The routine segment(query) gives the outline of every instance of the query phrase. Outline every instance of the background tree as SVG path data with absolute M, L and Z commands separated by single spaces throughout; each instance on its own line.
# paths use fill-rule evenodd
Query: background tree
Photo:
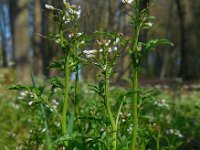
M 27 81 L 29 78 L 30 55 L 30 46 L 29 19 L 29 11 L 28 7 L 29 1 L 25 0 L 16 1 L 10 0 L 9 0 L 10 20 L 11 25 L 12 41 L 12 46 L 13 54 L 12 56 L 15 63 L 16 71 L 16 75 L 19 80 L 23 80 Z

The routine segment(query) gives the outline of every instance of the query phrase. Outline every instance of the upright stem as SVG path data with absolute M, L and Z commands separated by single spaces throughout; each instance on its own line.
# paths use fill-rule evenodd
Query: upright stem
M 79 128 L 80 128 L 80 119 L 78 119 L 79 115 L 79 103 L 78 105 L 79 101 L 79 63 L 77 63 L 75 67 L 75 89 L 74 102 L 75 112 L 76 122 Z M 77 35 L 78 31 L 78 17 L 75 21 L 74 27 L 74 31 Z
M 160 150 L 160 134 L 159 130 L 157 134 L 156 145 L 156 150 Z
M 68 54 L 65 54 L 65 84 L 64 99 L 63 107 L 62 116 L 62 123 L 61 121 L 62 127 L 62 134 L 66 134 L 67 132 L 66 117 L 68 105 L 69 94 L 68 96 L 69 90 L 69 61 Z
M 46 136 L 46 140 L 47 148 L 46 146 L 47 150 L 51 150 L 51 142 L 49 134 L 49 131 L 48 124 L 45 112 L 44 107 L 42 103 L 40 103 L 39 107 L 40 105 L 40 110 L 42 117 L 42 118 L 46 132 L 45 131 Z M 32 70 L 32 66 L 30 70 L 32 81 L 33 87 L 36 88 L 37 88 L 37 87 L 34 74 Z
M 160 116 L 158 116 L 158 124 L 157 128 L 158 132 L 157 130 L 158 134 L 157 132 L 156 146 L 156 150 L 160 150 L 160 136 L 161 138 L 160 129 Z M 158 114 L 160 114 L 159 112 Z
M 132 141 L 131 150 L 136 150 L 137 138 L 137 133 L 138 121 L 137 117 L 138 115 L 137 108 L 138 90 L 138 75 L 139 63 L 138 65 L 139 60 L 134 60 L 140 58 L 137 58 L 137 49 L 139 37 L 141 21 L 140 23 L 140 0 L 136 0 L 135 3 L 136 7 L 135 12 L 136 17 L 135 22 L 134 31 L 133 48 L 131 53 L 131 57 L 133 70 L 133 80 L 132 78 L 133 86 L 133 93 L 134 91 L 132 102 L 133 100 L 133 126 L 132 137 Z
M 133 83 L 133 92 L 134 90 L 133 99 L 133 124 L 132 139 L 132 143 L 131 150 L 136 150 L 136 146 L 137 132 L 138 123 L 137 120 L 137 107 L 138 91 L 138 68 L 134 68 L 134 72 Z
M 65 69 L 65 82 L 64 97 L 63 108 L 62 112 L 61 123 L 62 133 L 63 135 L 67 133 L 67 117 L 66 119 L 68 105 L 69 93 L 69 71 L 70 73 L 69 66 L 69 50 L 66 49 L 64 45 L 64 39 L 63 35 L 62 28 L 63 23 L 60 23 L 59 28 L 60 41 L 60 45 L 64 54 L 65 60 L 64 71 Z M 65 144 L 67 144 L 66 142 Z
M 80 119 L 78 119 L 79 115 L 79 104 L 78 106 L 79 100 L 79 64 L 77 64 L 75 70 L 76 70 L 75 75 L 75 98 L 74 102 L 75 108 L 76 122 L 78 126 L 79 128 L 80 126 Z
M 109 71 L 107 67 L 106 72 L 106 74 L 105 79 L 106 80 L 105 87 L 105 101 L 106 107 L 109 117 L 110 123 L 111 121 L 112 131 L 112 141 L 113 139 L 112 144 L 111 150 L 116 150 L 117 140 L 117 125 L 115 123 L 113 115 L 111 111 L 111 107 L 109 101 L 109 74 L 108 70 Z
M 46 130 L 46 138 L 47 150 L 51 150 L 51 143 L 49 135 L 49 130 L 47 121 L 44 109 L 42 102 L 40 105 L 40 109 L 44 123 L 44 126 Z

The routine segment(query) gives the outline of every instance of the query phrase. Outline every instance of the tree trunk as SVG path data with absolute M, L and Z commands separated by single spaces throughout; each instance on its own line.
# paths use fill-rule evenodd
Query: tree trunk
M 5 11 L 3 11 L 3 7 L 7 4 L 6 3 L 5 1 L 1 1 L 0 4 L 0 19 L 2 23 L 0 26 L 0 31 L 1 41 L 2 57 L 2 67 L 6 67 L 8 66 L 7 57 L 6 46 L 7 42 L 6 35 L 6 24 L 7 26 Z
M 42 44 L 41 48 L 42 48 L 40 52 L 41 52 L 42 62 L 42 66 L 43 74 L 47 77 L 49 77 L 50 73 L 49 69 L 48 68 L 50 61 L 53 58 L 54 54 L 54 44 L 52 44 L 52 41 L 48 41 L 47 39 L 42 38 Z M 42 35 L 46 36 L 51 32 L 56 33 L 56 31 L 55 24 L 51 22 L 53 22 L 52 17 L 49 17 L 48 13 L 46 11 L 46 8 L 43 8 L 44 11 L 45 9 L 45 11 L 42 12 Z M 47 1 L 41 1 L 41 5 L 44 7 L 46 3 L 51 5 L 53 1 L 49 0 L 45 0 Z
M 29 20 L 28 1 L 26 0 L 22 0 L 14 1 L 16 0 L 11 0 L 9 1 L 10 9 L 10 16 L 11 30 L 12 36 L 13 54 L 13 58 L 16 64 L 16 76 L 18 80 L 29 81 L 30 77 L 29 65 L 30 61 L 29 52 L 30 47 L 29 30 Z
M 170 62 L 169 64 L 170 60 L 170 54 L 173 53 L 168 50 L 170 49 L 165 49 L 163 53 L 164 53 L 163 58 L 164 56 L 163 61 L 163 65 L 161 69 L 160 76 L 161 79 L 163 79 L 167 77 L 169 77 L 170 73 Z M 173 4 L 174 4 L 173 0 L 170 0 L 169 3 L 170 3 L 168 9 L 168 13 L 169 11 L 166 21 L 166 31 L 165 35 L 166 33 L 165 37 L 168 39 L 169 38 L 170 40 L 171 34 L 170 36 L 171 32 L 169 32 L 171 29 L 172 18 L 171 17 L 173 14 L 172 7 L 173 9 Z
M 41 30 L 42 24 L 42 19 L 41 4 L 40 0 L 34 0 L 33 3 L 33 16 L 34 20 L 33 25 L 34 31 L 32 41 L 33 39 L 33 69 L 35 74 L 37 75 L 41 75 L 42 71 L 42 67 L 41 52 L 42 40 L 40 36 L 36 35 L 37 34 L 42 34 L 42 28 Z
M 188 78 L 188 74 L 187 76 L 189 69 L 188 71 L 187 59 L 187 55 L 185 45 L 185 25 L 184 12 L 183 7 L 181 1 L 182 0 L 176 0 L 175 3 L 176 1 L 177 12 L 179 19 L 180 25 L 179 23 L 180 29 L 180 47 L 181 59 L 180 68 L 179 77 L 186 78 L 184 79 Z

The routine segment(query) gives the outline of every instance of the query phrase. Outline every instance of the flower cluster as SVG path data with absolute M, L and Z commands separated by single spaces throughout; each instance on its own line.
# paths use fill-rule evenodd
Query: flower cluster
M 183 138 L 183 136 L 179 130 L 175 129 L 169 129 L 165 132 L 168 134 L 174 135 L 180 137 L 178 138 Z
M 75 5 L 70 5 L 72 6 L 68 6 L 70 7 L 66 9 L 64 14 L 63 19 L 65 23 L 68 23 L 72 21 L 80 18 L 81 14 L 81 9 L 79 5 L 78 7 Z
M 166 102 L 166 101 L 167 100 L 163 99 L 160 101 L 156 101 L 155 100 L 154 105 L 158 107 L 163 107 L 168 108 L 169 106 Z
M 56 109 L 59 104 L 59 103 L 56 99 L 52 99 L 52 103 L 54 108 Z
M 18 99 L 24 99 L 29 98 L 33 99 L 37 97 L 35 93 L 27 91 L 23 91 L 19 93 L 21 94 L 18 96 Z
M 133 128 L 133 124 L 129 124 L 131 125 L 127 128 L 127 131 L 130 135 L 132 132 Z
M 27 100 L 28 101 L 28 105 L 30 105 L 30 106 L 35 102 L 31 100 L 37 99 L 37 95 L 35 93 L 28 91 L 23 91 L 21 92 L 20 93 L 18 97 L 18 99 L 23 100 Z
M 125 122 L 130 118 L 131 114 L 130 113 L 126 114 L 128 113 L 124 113 L 120 112 L 119 114 L 122 119 L 122 122 Z
M 101 53 L 106 51 L 110 53 L 111 52 L 117 51 L 118 49 L 117 45 L 121 44 L 120 43 L 120 37 L 116 37 L 114 41 L 108 40 L 104 40 L 100 41 L 98 39 L 96 42 L 99 48 L 100 46 L 100 49 L 96 50 L 98 49 L 84 50 L 83 52 L 86 56 L 86 57 L 90 58 L 91 57 L 95 57 L 96 52 L 97 53 Z
M 64 0 L 63 2 L 65 6 L 65 9 L 63 13 L 64 13 L 63 16 L 63 18 L 62 18 L 64 22 L 64 23 L 68 23 L 72 21 L 80 18 L 81 14 L 81 8 L 79 5 L 78 7 L 75 5 L 71 5 Z M 46 4 L 45 7 L 46 9 L 51 10 L 56 10 L 60 12 L 61 12 L 63 11 L 59 9 L 52 6 L 53 5 Z

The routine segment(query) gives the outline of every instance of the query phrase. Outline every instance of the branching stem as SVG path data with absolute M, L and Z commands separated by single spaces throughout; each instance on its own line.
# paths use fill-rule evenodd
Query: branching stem
M 109 83 L 110 71 L 109 73 L 110 68 L 108 67 L 106 68 L 105 77 L 105 101 L 106 107 L 108 114 L 112 129 L 112 138 L 113 142 L 112 140 L 111 150 L 116 150 L 117 142 L 117 124 L 116 126 L 115 121 L 112 113 L 111 108 L 109 101 Z M 107 58 L 106 60 L 106 65 L 107 63 Z

